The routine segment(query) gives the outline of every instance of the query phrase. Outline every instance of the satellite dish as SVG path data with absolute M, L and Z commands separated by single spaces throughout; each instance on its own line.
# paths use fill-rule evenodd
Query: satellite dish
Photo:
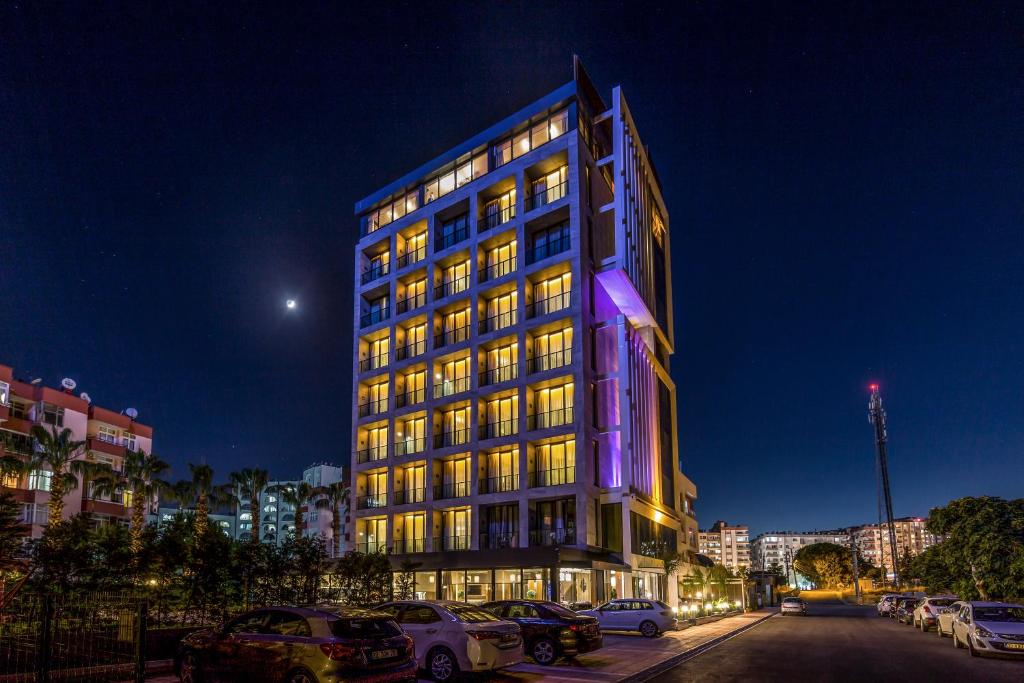
M 88 403 L 91 403 L 91 397 L 85 392 L 80 393 L 80 398 Z
M 61 386 L 68 391 L 72 391 L 76 388 L 77 384 L 73 379 L 69 378 L 63 378 L 61 382 Z
M 29 383 L 32 385 L 38 385 L 41 383 L 42 379 L 40 378 L 35 378 Z
M 125 410 L 125 414 L 131 419 L 134 420 L 138 415 L 138 411 L 134 408 L 129 408 Z

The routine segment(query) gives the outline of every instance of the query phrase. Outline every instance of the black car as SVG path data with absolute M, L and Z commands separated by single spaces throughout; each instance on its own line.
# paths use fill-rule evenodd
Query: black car
M 503 619 L 519 624 L 522 631 L 525 653 L 533 658 L 538 664 L 550 665 L 563 656 L 574 656 L 602 648 L 603 638 L 597 618 L 580 615 L 554 602 L 533 600 L 508 600 L 487 603 L 483 607 Z
M 911 624 L 913 620 L 913 611 L 920 598 L 912 597 L 901 597 L 896 599 L 890 612 L 890 616 L 901 623 Z

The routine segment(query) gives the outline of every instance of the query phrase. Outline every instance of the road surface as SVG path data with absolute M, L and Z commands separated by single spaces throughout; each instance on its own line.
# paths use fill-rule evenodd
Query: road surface
M 920 681 L 982 681 L 992 683 L 1024 681 L 1024 657 L 1013 660 L 972 657 L 964 650 L 955 649 L 950 638 L 939 638 L 934 630 L 927 633 L 876 615 L 875 608 L 844 604 L 835 598 L 809 603 L 807 617 L 776 616 L 653 679 L 659 683 L 738 681 L 898 681 L 909 683 Z

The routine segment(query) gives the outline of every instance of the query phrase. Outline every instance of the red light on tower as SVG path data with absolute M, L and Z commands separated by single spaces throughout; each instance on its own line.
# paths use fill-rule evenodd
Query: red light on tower
M 872 383 L 874 384 L 869 385 L 869 389 L 873 392 L 877 391 L 880 385 Z

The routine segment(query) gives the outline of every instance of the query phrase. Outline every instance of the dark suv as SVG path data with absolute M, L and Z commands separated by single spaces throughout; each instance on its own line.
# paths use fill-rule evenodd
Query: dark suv
M 314 608 L 272 607 L 248 612 L 228 622 L 222 628 L 199 631 L 188 636 L 181 643 L 175 664 L 181 683 L 199 683 L 203 681 L 224 681 L 281 683 L 334 683 L 369 680 L 376 682 L 414 682 L 416 678 L 416 662 L 413 640 L 404 633 L 390 615 L 357 608 Z
M 538 664 L 550 665 L 563 656 L 574 656 L 602 648 L 603 638 L 597 619 L 577 614 L 555 602 L 528 600 L 507 600 L 487 603 L 481 606 L 502 618 L 519 624 L 522 631 L 525 653 L 533 658 Z

